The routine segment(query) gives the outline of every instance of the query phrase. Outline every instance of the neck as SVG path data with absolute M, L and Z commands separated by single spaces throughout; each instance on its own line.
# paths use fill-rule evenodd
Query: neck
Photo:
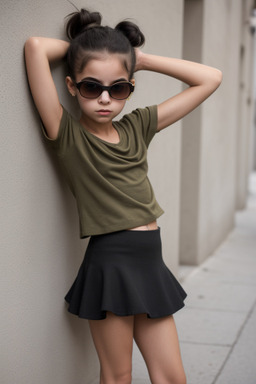
M 86 117 L 82 116 L 80 120 L 81 125 L 83 126 L 85 130 L 89 132 L 95 136 L 105 141 L 113 143 L 118 143 L 119 141 L 119 136 L 117 131 L 116 130 L 113 126 L 112 121 L 111 121 L 104 123 L 96 123 L 92 121 L 91 121 Z

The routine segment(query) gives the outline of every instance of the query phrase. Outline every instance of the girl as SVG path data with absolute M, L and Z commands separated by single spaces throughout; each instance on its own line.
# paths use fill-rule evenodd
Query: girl
M 66 28 L 69 42 L 46 38 L 29 38 L 24 46 L 28 77 L 32 95 L 44 126 L 44 136 L 57 155 L 66 179 L 77 201 L 81 238 L 91 236 L 86 255 L 73 285 L 65 297 L 70 312 L 89 321 L 90 329 L 101 365 L 100 384 L 131 383 L 132 344 L 134 338 L 145 360 L 152 384 L 184 384 L 186 380 L 182 364 L 173 313 L 182 308 L 186 294 L 164 263 L 161 254 L 160 230 L 156 220 L 163 212 L 156 200 L 147 175 L 147 147 L 155 134 L 184 116 L 205 100 L 221 84 L 221 71 L 203 65 L 172 58 L 160 57 L 143 53 L 138 49 L 144 42 L 144 36 L 136 25 L 127 21 L 119 23 L 114 29 L 101 25 L 100 13 L 91 13 L 83 9 L 69 16 Z M 113 121 L 122 110 L 135 87 L 134 72 L 140 70 L 153 71 L 179 79 L 189 85 L 186 90 L 158 105 L 136 110 L 117 121 Z M 77 98 L 81 111 L 81 117 L 78 122 L 66 111 L 60 103 L 48 64 L 67 56 L 68 72 L 66 83 L 70 94 Z

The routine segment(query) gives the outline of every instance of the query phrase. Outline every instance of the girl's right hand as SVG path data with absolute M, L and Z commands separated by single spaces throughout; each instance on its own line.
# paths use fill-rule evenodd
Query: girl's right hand
M 61 40 L 38 37 L 30 37 L 25 44 L 25 56 L 28 79 L 33 98 L 48 135 L 50 139 L 55 139 L 58 134 L 59 127 L 63 112 L 52 76 L 50 69 L 50 62 L 56 61 L 62 59 L 66 54 L 70 43 Z

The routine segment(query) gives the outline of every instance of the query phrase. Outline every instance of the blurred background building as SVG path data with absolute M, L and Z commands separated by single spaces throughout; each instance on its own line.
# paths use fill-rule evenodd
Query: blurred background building
M 86 242 L 79 239 L 76 206 L 72 196 L 60 175 L 54 158 L 44 145 L 40 131 L 40 122 L 32 102 L 27 84 L 23 53 L 24 41 L 31 35 L 64 38 L 64 17 L 75 10 L 68 0 L 1 0 L 0 28 L 1 50 L 0 95 L 2 124 L 1 131 L 1 295 L 1 380 L 4 384 L 89 383 L 97 377 L 98 365 L 86 322 L 72 317 L 66 313 L 63 297 L 71 284 L 83 257 Z M 205 103 L 187 117 L 160 133 L 152 142 L 149 152 L 150 176 L 158 199 L 166 214 L 158 221 L 162 231 L 164 258 L 169 267 L 177 274 L 179 264 L 198 265 L 218 247 L 235 225 L 235 213 L 246 206 L 249 174 L 256 168 L 255 95 L 255 0 L 108 0 L 74 0 L 75 6 L 100 11 L 104 17 L 104 23 L 114 26 L 123 19 L 132 18 L 139 24 L 146 37 L 145 52 L 197 61 L 219 68 L 223 73 L 223 84 Z M 136 73 L 136 92 L 128 103 L 124 113 L 134 108 L 158 103 L 182 90 L 183 84 L 155 73 Z M 64 66 L 53 66 L 54 78 L 63 104 L 76 114 L 78 109 L 66 90 L 64 81 L 66 73 Z

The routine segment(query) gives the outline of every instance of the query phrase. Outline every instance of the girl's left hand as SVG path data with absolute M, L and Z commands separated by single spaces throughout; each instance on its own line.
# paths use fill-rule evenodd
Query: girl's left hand
M 143 55 L 143 53 L 139 48 L 135 48 L 136 60 L 135 70 L 134 71 L 136 72 L 142 69 L 141 63 L 141 59 Z
M 194 109 L 199 105 L 217 89 L 221 82 L 222 78 L 222 73 L 217 69 L 201 64 L 180 59 L 157 56 L 145 53 L 135 48 L 136 58 L 136 62 L 135 71 L 145 70 L 163 74 L 177 79 L 187 84 L 189 87 L 178 94 L 170 98 L 158 105 L 158 131 L 172 124 L 183 117 Z

